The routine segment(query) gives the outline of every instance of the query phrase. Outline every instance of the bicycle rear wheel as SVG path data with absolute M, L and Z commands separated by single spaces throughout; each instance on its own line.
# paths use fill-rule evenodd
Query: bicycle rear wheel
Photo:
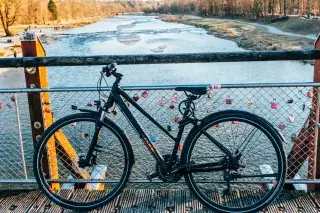
M 48 197 L 51 200 L 62 207 L 79 211 L 86 211 L 98 208 L 108 203 L 120 193 L 124 187 L 129 177 L 133 163 L 133 155 L 131 146 L 127 138 L 121 129 L 114 123 L 106 118 L 103 124 L 98 139 L 98 144 L 95 148 L 94 154 L 96 157 L 92 158 L 89 166 L 79 166 L 79 160 L 86 157 L 95 129 L 96 114 L 92 113 L 80 113 L 67 116 L 57 121 L 53 124 L 44 132 L 39 141 L 35 150 L 34 159 L 34 169 L 35 177 L 41 189 Z
M 222 213 L 239 212 L 245 213 L 252 212 L 257 212 L 267 206 L 279 193 L 283 187 L 286 175 L 286 158 L 283 149 L 281 136 L 267 121 L 255 115 L 246 112 L 232 111 L 219 112 L 204 118 L 199 128 L 202 129 L 224 146 L 235 156 L 241 152 L 241 157 L 238 162 L 241 166 L 238 170 L 224 165 L 228 164 L 226 159 L 226 155 L 210 140 L 208 136 L 195 128 L 190 133 L 186 140 L 182 155 L 183 163 L 191 163 L 191 165 L 197 165 L 205 163 L 219 162 L 223 162 L 224 171 L 198 172 L 190 172 L 185 174 L 185 179 L 189 188 L 202 203 L 215 212 L 224 212 Z M 226 190 L 227 186 L 226 175 L 230 174 L 238 175 L 239 178 L 230 181 L 230 191 Z

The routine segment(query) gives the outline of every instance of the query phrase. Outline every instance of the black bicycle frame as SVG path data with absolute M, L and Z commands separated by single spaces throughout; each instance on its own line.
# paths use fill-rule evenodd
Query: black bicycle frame
M 175 159 L 178 149 L 178 147 L 181 141 L 183 132 L 186 125 L 190 123 L 194 125 L 198 125 L 191 120 L 187 120 L 184 124 L 179 124 L 179 130 L 176 138 L 161 125 L 151 116 L 143 109 L 125 92 L 120 88 L 119 83 L 121 79 L 122 75 L 120 74 L 117 78 L 113 85 L 109 96 L 107 101 L 103 107 L 100 111 L 101 118 L 104 117 L 102 114 L 108 112 L 109 109 L 113 107 L 114 104 L 117 104 L 120 109 L 136 131 L 156 160 L 166 171 L 168 168 L 162 156 L 155 147 L 152 143 L 147 135 L 141 126 L 132 114 L 125 102 L 123 101 L 123 97 L 127 101 L 140 112 L 145 116 L 175 142 L 171 155 L 171 159 Z M 225 154 L 231 158 L 233 158 L 232 153 L 221 144 L 213 138 L 211 136 L 209 139 L 213 141 L 214 144 L 222 150 Z M 187 102 L 186 108 L 183 116 L 183 120 L 188 117 L 190 110 L 190 102 Z M 98 132 L 100 130 L 99 125 L 95 128 Z M 202 132 L 207 136 L 206 131 L 199 129 Z M 201 167 L 201 165 L 197 165 L 197 167 Z
M 159 162 L 164 169 L 167 169 L 167 166 L 162 156 L 155 147 L 152 143 L 147 135 L 141 126 L 132 114 L 126 104 L 123 100 L 123 97 L 127 101 L 140 112 L 145 116 L 160 129 L 167 135 L 175 142 L 174 147 L 172 153 L 172 157 L 176 156 L 179 144 L 180 144 L 182 136 L 184 130 L 184 126 L 179 126 L 179 129 L 177 137 L 175 137 L 161 125 L 151 116 L 143 109 L 126 93 L 119 87 L 113 88 L 106 104 L 107 109 L 113 106 L 113 102 L 116 103 L 127 119 L 131 124 L 137 132 L 142 140 L 143 140 L 145 144 L 156 160 L 158 162 Z

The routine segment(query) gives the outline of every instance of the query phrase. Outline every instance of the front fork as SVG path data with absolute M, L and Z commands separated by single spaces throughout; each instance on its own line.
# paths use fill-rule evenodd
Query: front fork
M 82 167 L 91 166 L 96 164 L 97 154 L 97 153 L 102 151 L 97 148 L 101 148 L 103 147 L 98 145 L 98 140 L 102 126 L 103 120 L 105 119 L 106 115 L 106 111 L 105 111 L 102 109 L 100 109 L 99 112 L 99 116 L 97 116 L 95 124 L 95 129 L 94 134 L 90 143 L 90 145 L 86 156 L 84 160 L 82 159 L 79 160 L 79 166 Z M 93 152 L 95 151 L 96 153 L 94 154 Z

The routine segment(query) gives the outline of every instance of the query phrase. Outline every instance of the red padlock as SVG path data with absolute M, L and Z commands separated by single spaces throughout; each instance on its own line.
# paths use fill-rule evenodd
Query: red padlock
M 285 129 L 286 128 L 285 124 L 281 123 L 280 125 L 279 123 L 279 128 L 281 131 Z
M 176 103 L 178 102 L 178 96 L 176 92 L 175 92 L 171 98 L 170 99 L 171 102 Z
M 232 124 L 238 124 L 240 122 L 236 121 L 232 121 Z
M 213 89 L 216 89 L 217 90 L 222 88 L 223 87 L 219 84 L 215 84 L 214 86 L 213 84 Z
M 274 99 L 271 103 L 271 108 L 274 109 L 278 109 L 278 104 Z
M 221 126 L 219 124 L 215 124 L 214 127 L 215 128 L 219 128 Z
M 171 109 L 175 109 L 175 106 L 173 104 L 168 107 Z
M 231 103 L 232 105 L 232 99 L 231 98 L 227 98 L 226 100 L 226 104 L 230 105 Z
M 4 108 L 3 107 L 3 103 L 1 101 L 0 103 L 0 109 Z
M 93 105 L 93 104 L 89 102 L 87 105 L 88 107 L 92 107 Z
M 181 118 L 177 115 L 176 115 L 173 117 L 173 121 L 176 123 L 180 122 Z
M 313 98 L 313 94 L 310 90 L 309 92 L 307 92 L 306 96 L 310 98 Z
M 139 97 L 136 93 L 133 97 L 133 100 L 137 102 L 139 99 Z
M 147 90 L 143 92 L 141 96 L 144 98 L 147 98 L 149 95 L 149 91 Z

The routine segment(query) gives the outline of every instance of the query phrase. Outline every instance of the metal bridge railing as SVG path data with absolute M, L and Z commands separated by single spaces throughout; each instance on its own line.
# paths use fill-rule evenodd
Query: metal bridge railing
M 25 67 L 26 89 L 0 89 L 0 96 L 0 167 L 0 182 L 11 183 L 23 182 L 27 183 L 34 182 L 32 168 L 32 157 L 33 147 L 40 135 L 52 123 L 52 114 L 55 120 L 73 112 L 70 107 L 73 103 L 81 107 L 89 107 L 97 97 L 96 88 L 54 88 L 48 89 L 46 66 L 75 66 L 104 65 L 115 62 L 121 65 L 132 64 L 200 63 L 221 62 L 258 61 L 301 60 L 314 60 L 314 83 L 247 84 L 225 85 L 217 85 L 209 97 L 202 97 L 197 104 L 197 116 L 201 118 L 213 112 L 229 109 L 235 109 L 248 111 L 258 115 L 270 121 L 280 131 L 287 141 L 284 145 L 288 158 L 288 169 L 287 182 L 320 183 L 320 150 L 318 142 L 319 114 L 320 59 L 320 42 L 317 38 L 314 50 L 284 51 L 269 51 L 265 52 L 257 51 L 209 53 L 163 54 L 141 55 L 117 55 L 95 56 L 46 57 L 45 50 L 35 35 L 29 32 L 23 32 L 21 45 L 24 58 L 0 58 L 0 67 Z M 179 100 L 183 100 L 183 93 L 173 91 L 174 86 L 148 86 L 144 87 L 129 87 L 125 88 L 131 96 L 139 96 L 138 103 L 165 127 L 170 126 L 174 134 L 178 126 L 173 121 L 173 116 L 179 116 L 176 106 L 171 107 L 170 97 L 176 96 Z M 124 117 L 115 109 L 109 116 L 125 129 L 132 142 L 137 161 L 132 173 L 131 182 L 145 182 L 145 172 L 153 171 L 155 163 Z M 157 138 L 156 147 L 164 154 L 172 148 L 171 141 L 155 129 L 153 124 L 140 115 L 136 110 L 132 109 L 134 114 L 140 122 L 147 126 L 146 130 L 149 135 Z M 140 96 L 147 90 L 148 94 L 147 99 Z M 37 129 L 35 124 L 40 122 L 41 127 Z
M 311 109 L 315 107 L 311 97 L 318 97 L 318 89 L 320 83 L 279 83 L 275 84 L 249 84 L 215 85 L 211 93 L 200 98 L 197 102 L 196 116 L 201 118 L 211 113 L 229 109 L 244 110 L 258 115 L 270 121 L 281 133 L 287 141 L 283 145 L 288 156 L 302 127 L 306 126 L 305 132 L 315 136 L 318 126 L 316 121 L 308 122 L 313 125 L 305 125 L 306 121 L 310 116 Z M 0 131 L 0 182 L 23 182 L 27 183 L 34 182 L 32 167 L 33 145 L 27 97 L 27 92 L 41 93 L 50 92 L 51 98 L 51 110 L 54 115 L 54 119 L 58 119 L 66 115 L 77 112 L 71 109 L 71 105 L 75 104 L 80 108 L 95 109 L 90 105 L 99 98 L 95 87 L 73 87 L 71 88 L 31 89 L 18 88 L 14 89 L 0 89 Z M 170 101 L 171 97 L 176 96 L 179 102 L 185 98 L 184 92 L 174 92 L 175 85 L 168 86 L 137 86 L 123 87 L 130 96 L 139 96 L 138 103 L 149 113 L 166 128 L 171 125 L 173 135 L 177 132 L 177 125 L 173 120 L 173 116 L 180 116 L 177 107 L 178 103 Z M 155 161 L 135 132 L 116 107 L 117 114 L 111 112 L 108 116 L 124 129 L 132 142 L 136 161 L 130 178 L 130 182 L 146 182 L 146 172 L 154 172 Z M 162 154 L 170 153 L 174 143 L 167 136 L 158 131 L 156 127 L 131 106 L 132 111 L 140 123 L 147 127 L 145 131 L 149 136 L 153 136 L 157 139 L 156 146 Z M 306 162 L 300 167 L 299 162 L 291 162 L 288 171 L 288 178 L 295 178 L 295 172 L 299 171 L 294 182 L 304 182 L 314 171 Z M 307 148 L 301 145 L 302 153 L 309 156 L 309 162 L 315 159 L 314 146 L 308 144 Z M 149 93 L 147 99 L 141 96 L 143 92 Z M 110 88 L 103 88 L 107 94 Z M 170 105 L 176 106 L 171 110 Z

